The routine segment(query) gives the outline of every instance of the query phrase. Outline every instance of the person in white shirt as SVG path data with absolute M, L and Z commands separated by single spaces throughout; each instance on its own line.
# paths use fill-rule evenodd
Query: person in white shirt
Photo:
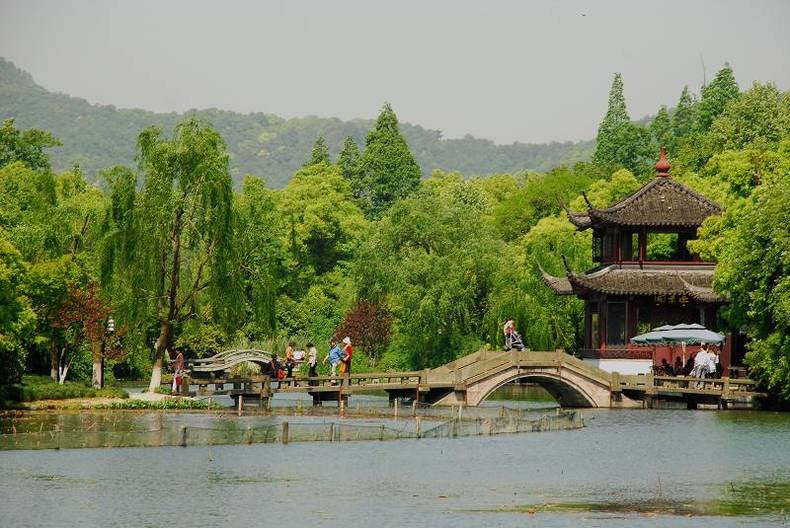
M 699 351 L 695 356 L 694 365 L 692 372 L 692 377 L 703 378 L 705 377 L 708 371 L 708 367 L 710 360 L 707 348 L 705 343 L 701 343 L 701 347 Z M 697 382 L 696 387 L 700 389 L 701 383 Z
M 317 376 L 317 349 L 313 343 L 307 343 L 306 345 L 307 351 L 308 377 L 312 378 Z M 312 386 L 316 384 L 312 379 L 308 384 Z

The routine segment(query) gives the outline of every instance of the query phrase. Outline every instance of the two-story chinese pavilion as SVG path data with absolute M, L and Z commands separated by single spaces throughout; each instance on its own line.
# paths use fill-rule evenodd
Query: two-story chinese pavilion
M 714 263 L 702 261 L 688 249 L 687 242 L 697 237 L 697 229 L 707 217 L 722 213 L 719 205 L 673 180 L 669 175 L 670 165 L 662 147 L 655 178 L 630 196 L 608 208 L 597 208 L 588 202 L 587 212 L 568 212 L 569 219 L 580 230 L 593 229 L 593 259 L 599 265 L 581 274 L 568 269 L 565 277 L 555 277 L 543 272 L 544 281 L 559 295 L 576 295 L 585 301 L 585 342 L 582 354 L 584 359 L 607 371 L 617 371 L 625 374 L 646 373 L 664 357 L 672 365 L 677 349 L 629 346 L 629 338 L 665 324 L 698 323 L 710 329 L 720 329 L 719 307 L 728 301 L 712 290 Z M 725 371 L 730 365 L 731 339 L 727 338 L 722 350 L 721 361 Z M 651 258 L 653 246 L 663 246 L 662 257 Z M 686 354 L 693 354 L 699 347 L 687 347 Z

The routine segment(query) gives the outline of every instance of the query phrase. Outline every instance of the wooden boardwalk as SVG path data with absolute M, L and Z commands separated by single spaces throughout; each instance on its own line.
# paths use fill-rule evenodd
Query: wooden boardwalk
M 764 395 L 756 391 L 755 382 L 747 379 L 706 379 L 645 375 L 624 375 L 606 372 L 560 350 L 545 352 L 527 350 L 505 352 L 479 351 L 437 368 L 418 371 L 364 373 L 339 376 L 295 377 L 277 381 L 265 376 L 238 378 L 225 377 L 223 370 L 205 368 L 210 362 L 202 361 L 193 368 L 193 377 L 185 378 L 181 393 L 192 396 L 230 395 L 238 405 L 254 403 L 265 406 L 275 393 L 303 393 L 311 395 L 315 406 L 329 400 L 345 404 L 351 395 L 369 393 L 386 393 L 391 400 L 400 399 L 435 405 L 479 405 L 496 389 L 512 381 L 523 379 L 541 385 L 564 407 L 658 407 L 664 402 L 683 402 L 690 409 L 702 404 L 726 407 L 734 404 L 748 406 L 756 398 Z M 232 361 L 249 354 L 249 351 L 236 351 L 227 355 Z M 218 362 L 214 359 L 215 365 L 227 365 L 230 361 Z

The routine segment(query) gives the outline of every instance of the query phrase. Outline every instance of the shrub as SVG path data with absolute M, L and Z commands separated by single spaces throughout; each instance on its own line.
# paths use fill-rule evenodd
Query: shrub
M 127 410 L 179 410 L 206 409 L 217 408 L 216 404 L 210 405 L 208 401 L 204 400 L 180 399 L 170 399 L 157 401 L 153 401 L 132 399 L 128 399 L 123 401 L 106 404 L 101 404 L 94 407 L 98 409 Z
M 92 387 L 73 382 L 65 382 L 61 385 L 46 376 L 24 375 L 21 384 L 0 386 L 0 400 L 23 402 L 29 402 L 38 400 L 99 397 L 110 398 L 128 398 L 128 393 L 121 389 L 113 387 L 106 387 L 98 390 Z

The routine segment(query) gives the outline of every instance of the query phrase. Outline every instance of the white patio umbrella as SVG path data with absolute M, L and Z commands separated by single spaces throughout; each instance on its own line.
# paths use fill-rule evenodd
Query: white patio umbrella
M 635 336 L 629 340 L 634 344 L 650 344 L 654 345 L 663 344 L 671 344 L 669 345 L 681 344 L 682 350 L 682 360 L 684 365 L 686 362 L 686 344 L 692 344 L 711 343 L 720 344 L 725 340 L 725 335 L 710 330 L 699 324 L 689 324 L 667 325 L 656 328 L 649 332 Z
M 689 344 L 712 343 L 719 344 L 723 342 L 726 337 L 722 334 L 711 331 L 699 324 L 680 324 L 676 325 L 667 325 L 656 328 L 649 332 L 635 336 L 629 342 L 636 344 L 665 344 L 684 343 Z

